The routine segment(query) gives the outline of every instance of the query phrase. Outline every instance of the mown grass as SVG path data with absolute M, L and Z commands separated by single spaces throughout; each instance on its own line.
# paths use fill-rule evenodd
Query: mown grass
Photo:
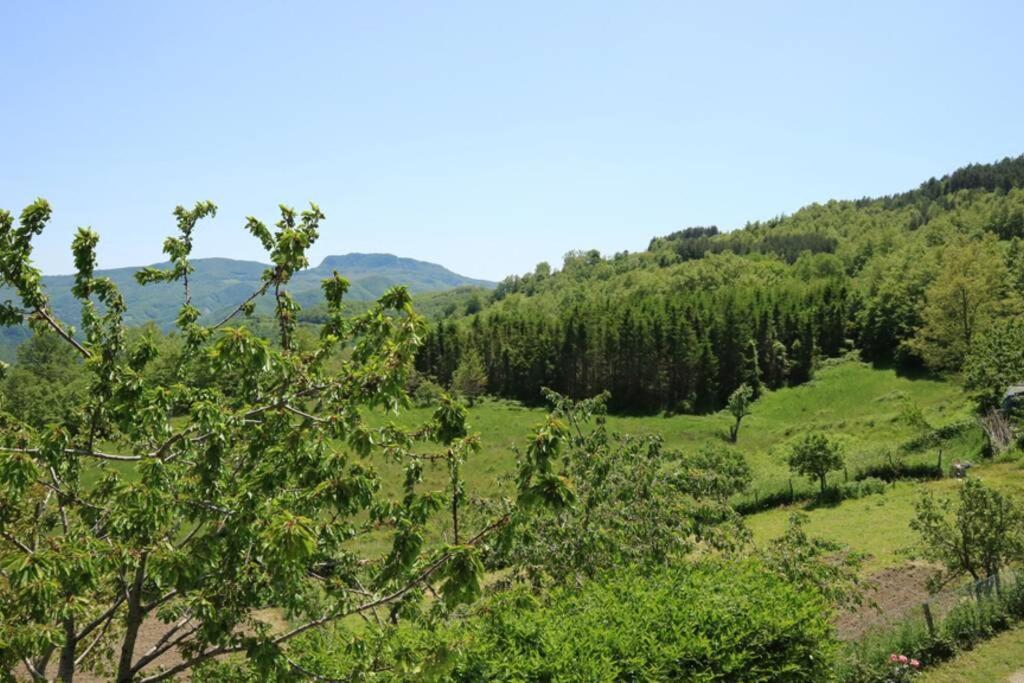
M 1024 671 L 1024 627 L 1018 627 L 980 644 L 970 651 L 959 654 L 955 659 L 925 671 L 919 679 L 921 683 L 994 683 L 1015 680 L 1024 680 L 1024 676 L 1011 679 L 1012 674 Z

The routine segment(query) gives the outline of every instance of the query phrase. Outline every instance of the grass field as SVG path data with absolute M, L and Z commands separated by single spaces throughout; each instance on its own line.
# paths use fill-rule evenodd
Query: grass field
M 898 482 L 888 487 L 884 494 L 877 494 L 831 506 L 798 505 L 785 507 L 748 516 L 747 522 L 757 543 L 782 534 L 790 515 L 797 510 L 803 510 L 809 517 L 808 532 L 813 535 L 839 541 L 851 549 L 868 555 L 864 571 L 871 571 L 907 561 L 910 557 L 902 551 L 914 545 L 915 537 L 909 526 L 914 514 L 914 502 L 923 490 L 930 490 L 939 495 L 954 496 L 961 481 L 954 479 L 945 479 L 932 482 Z M 973 470 L 971 476 L 1019 498 L 1024 498 L 1024 467 L 1014 460 L 982 465 Z
M 787 489 L 791 478 L 786 462 L 788 448 L 792 441 L 810 430 L 823 430 L 844 442 L 848 471 L 852 474 L 862 467 L 882 462 L 885 453 L 919 433 L 901 417 L 907 405 L 915 405 L 933 427 L 969 416 L 971 406 L 957 382 L 934 378 L 911 378 L 852 359 L 829 361 L 817 373 L 814 380 L 802 386 L 765 393 L 753 406 L 751 415 L 744 420 L 736 448 L 742 452 L 753 470 L 755 491 L 764 494 Z M 810 510 L 812 533 L 833 538 L 872 556 L 868 568 L 885 566 L 901 561 L 897 551 L 910 543 L 908 523 L 917 484 L 899 483 L 884 494 L 844 502 L 840 507 Z M 470 410 L 470 428 L 481 436 L 482 451 L 470 457 L 463 471 L 470 496 L 491 497 L 513 494 L 510 476 L 515 466 L 514 444 L 523 446 L 530 431 L 545 419 L 546 410 L 498 400 L 483 400 Z M 723 442 L 731 420 L 725 412 L 709 415 L 646 416 L 610 416 L 607 421 L 614 432 L 661 435 L 669 449 L 694 450 L 709 442 Z M 792 508 L 782 508 L 748 517 L 755 539 L 764 540 L 782 532 Z M 944 462 L 959 458 L 976 459 L 982 442 L 977 429 L 942 445 Z M 407 427 L 428 421 L 432 409 L 414 408 L 397 415 L 371 414 L 372 423 L 381 424 L 392 420 Z M 386 488 L 397 493 L 404 476 L 400 465 L 376 459 L 374 463 Z M 448 475 L 443 464 L 426 469 L 425 489 L 443 489 Z M 791 479 L 797 493 L 813 491 L 815 484 L 801 478 Z M 986 476 L 1004 476 L 1013 466 L 1008 465 L 986 470 Z M 935 461 L 934 450 L 913 454 L 912 459 Z M 130 477 L 133 465 L 106 464 L 122 470 Z M 936 482 L 939 490 L 952 488 L 953 482 Z M 99 472 L 91 471 L 85 477 L 93 480 Z M 838 472 L 832 480 L 844 477 Z
M 1019 627 L 980 644 L 971 651 L 960 654 L 956 659 L 924 672 L 920 679 L 921 683 L 1024 683 L 1024 627 Z
M 843 441 L 850 475 L 862 467 L 883 462 L 887 450 L 892 450 L 920 433 L 900 417 L 908 404 L 918 407 L 931 426 L 943 425 L 970 415 L 968 400 L 957 382 L 933 378 L 910 378 L 851 359 L 828 362 L 809 384 L 766 393 L 753 405 L 752 414 L 744 420 L 737 446 L 753 469 L 754 491 L 761 495 L 787 489 L 791 478 L 786 461 L 790 444 L 809 430 L 823 430 Z M 490 497 L 513 494 L 510 476 L 515 466 L 514 444 L 523 446 L 531 429 L 545 420 L 545 410 L 506 401 L 483 400 L 469 411 L 470 428 L 481 436 L 482 449 L 466 463 L 463 473 L 470 496 Z M 831 523 L 827 508 L 812 516 L 813 531 L 856 541 L 853 545 L 874 555 L 873 567 L 895 562 L 895 551 L 905 543 L 912 504 L 912 485 L 900 484 L 888 495 L 847 502 Z M 669 449 L 694 450 L 709 442 L 723 443 L 732 418 L 723 412 L 710 415 L 637 416 L 610 416 L 607 421 L 613 432 L 660 435 Z M 945 463 L 958 457 L 976 459 L 981 445 L 980 432 L 974 430 L 943 445 Z M 778 510 L 750 518 L 758 538 L 767 538 L 782 530 L 790 511 Z M 429 420 L 431 409 L 418 408 L 394 416 L 375 414 L 371 420 L 379 425 L 391 420 L 408 427 Z M 375 465 L 387 487 L 397 491 L 403 476 L 399 465 L 377 461 Z M 424 473 L 426 488 L 444 488 L 448 471 L 440 464 Z M 891 534 L 869 538 L 858 532 L 870 517 L 870 528 L 891 527 Z M 796 493 L 815 491 L 815 484 L 801 478 L 792 479 Z M 909 460 L 936 461 L 936 451 L 916 452 Z
M 918 407 L 933 427 L 967 417 L 970 409 L 965 394 L 955 382 L 931 378 L 912 379 L 850 359 L 828 363 L 809 384 L 767 393 L 753 405 L 753 413 L 744 420 L 737 446 L 752 467 L 756 491 L 765 493 L 787 488 L 790 476 L 786 462 L 789 443 L 810 430 L 825 430 L 844 442 L 849 472 L 883 461 L 885 452 L 916 435 L 915 429 L 899 418 L 908 401 Z M 499 495 L 503 489 L 500 479 L 514 470 L 513 444 L 523 444 L 531 428 L 543 421 L 546 411 L 509 402 L 485 400 L 469 411 L 471 428 L 481 435 L 483 448 L 466 466 L 465 474 L 470 491 L 484 495 Z M 607 421 L 614 432 L 661 435 L 669 449 L 693 450 L 709 442 L 723 442 L 731 419 L 725 412 L 715 414 L 639 417 L 613 416 Z M 975 457 L 980 443 L 976 435 L 947 445 L 943 457 L 947 462 L 956 457 Z M 389 418 L 406 425 L 427 421 L 429 409 L 412 409 L 393 419 L 379 414 L 374 421 L 384 422 Z M 427 476 L 430 483 L 441 485 L 445 475 L 440 468 Z M 386 479 L 399 481 L 397 468 L 392 472 L 385 466 L 380 468 Z M 798 479 L 793 482 L 797 490 L 812 490 L 813 483 Z M 919 453 L 913 457 L 933 461 L 935 452 Z

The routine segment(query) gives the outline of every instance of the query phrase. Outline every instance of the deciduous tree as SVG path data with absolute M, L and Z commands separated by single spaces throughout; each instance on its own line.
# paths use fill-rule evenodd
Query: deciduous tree
M 191 303 L 189 258 L 196 224 L 217 210 L 209 201 L 175 210 L 178 232 L 164 243 L 171 267 L 139 271 L 139 282 L 178 282 L 184 293 L 177 326 L 182 342 L 170 365 L 150 373 L 160 350 L 145 334 L 130 338 L 124 325 L 125 303 L 112 281 L 95 275 L 97 233 L 79 228 L 72 246 L 76 268 L 73 292 L 82 305 L 82 335 L 73 332 L 53 312 L 31 259 L 32 242 L 50 218 L 50 205 L 39 199 L 15 218 L 0 210 L 0 283 L 15 290 L 21 303 L 0 305 L 0 317 L 6 325 L 26 321 L 79 354 L 89 390 L 70 398 L 54 425 L 0 413 L 0 671 L 21 667 L 35 679 L 71 681 L 77 671 L 91 670 L 118 682 L 168 680 L 218 656 L 244 652 L 261 680 L 294 673 L 288 644 L 296 637 L 351 615 L 413 615 L 424 591 L 438 593 L 437 610 L 474 599 L 480 593 L 480 546 L 535 505 L 565 500 L 567 485 L 551 476 L 550 450 L 533 452 L 520 473 L 518 499 L 495 502 L 492 516 L 469 524 L 460 512 L 467 498 L 459 467 L 475 442 L 457 405 L 447 401 L 422 428 L 373 427 L 364 420 L 369 411 L 395 411 L 407 403 L 404 389 L 423 326 L 403 288 L 394 288 L 354 319 L 341 313 L 348 282 L 337 273 L 322 282 L 328 311 L 318 339 L 305 341 L 296 335 L 298 305 L 287 292 L 291 276 L 308 265 L 307 254 L 324 216 L 315 205 L 300 213 L 284 206 L 274 230 L 252 217 L 246 226 L 265 248 L 271 261 L 257 290 L 221 319 L 207 322 Z M 235 323 L 263 295 L 273 296 L 279 345 L 272 344 Z M 384 487 L 374 465 L 385 460 L 405 468 L 402 487 Z M 269 606 L 288 613 L 291 627 L 274 631 L 254 613 Z M 424 468 L 448 465 L 448 487 L 423 491 Z M 451 519 L 452 531 L 445 542 L 428 542 L 426 527 L 433 518 Z M 138 647 L 142 624 L 159 624 L 164 634 L 148 648 Z M 172 649 L 180 662 L 162 669 L 155 662 Z M 389 549 L 382 555 L 359 550 L 382 542 Z M 547 431 L 555 443 L 562 433 Z
M 751 414 L 750 406 L 753 404 L 754 390 L 749 384 L 743 384 L 730 395 L 726 408 L 734 420 L 729 432 L 730 441 L 734 443 L 738 440 L 738 436 L 742 420 Z
M 826 490 L 828 473 L 843 468 L 844 462 L 841 445 L 837 442 L 820 433 L 809 433 L 792 447 L 789 458 L 789 465 L 792 471 L 819 482 L 821 495 L 825 494 Z
M 993 241 L 985 240 L 947 247 L 943 252 L 942 265 L 935 279 L 925 292 L 925 304 L 921 314 L 923 323 L 908 346 L 919 354 L 930 368 L 959 370 L 967 355 L 975 336 L 987 326 L 1008 294 L 1009 276 L 1005 261 Z
M 936 577 L 933 586 L 942 585 L 968 574 L 975 581 L 995 576 L 1006 564 L 1024 559 L 1024 513 L 1018 504 L 1005 495 L 985 485 L 977 479 L 968 479 L 960 486 L 955 503 L 947 498 L 938 500 L 931 492 L 924 492 L 916 504 L 916 515 L 909 526 L 920 535 L 920 550 L 924 557 L 942 564 L 945 571 Z

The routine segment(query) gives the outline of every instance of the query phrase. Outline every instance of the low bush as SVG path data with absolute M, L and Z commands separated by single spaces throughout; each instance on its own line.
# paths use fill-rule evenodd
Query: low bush
M 977 426 L 976 420 L 965 418 L 938 427 L 921 434 L 901 444 L 900 448 L 905 452 L 913 452 L 933 447 L 938 444 L 962 435 Z
M 881 479 L 872 477 L 868 477 L 860 480 L 855 480 L 841 484 L 837 487 L 841 499 L 855 499 L 862 498 L 868 495 L 884 493 L 886 486 L 886 482 Z
M 933 480 L 943 478 L 944 474 L 941 466 L 938 462 L 932 463 L 921 462 L 913 463 L 898 461 L 894 463 L 887 462 L 870 465 L 858 471 L 853 478 L 856 482 L 868 479 L 875 479 L 890 482 L 901 480 Z
M 886 482 L 880 478 L 867 477 L 838 484 L 827 488 L 824 495 L 808 488 L 795 489 L 788 487 L 767 492 L 759 491 L 754 494 L 733 501 L 733 508 L 741 515 L 749 515 L 790 504 L 811 502 L 833 504 L 849 499 L 858 499 L 868 495 L 885 493 Z
M 444 389 L 439 385 L 430 379 L 422 376 L 417 376 L 417 380 L 411 389 L 410 394 L 413 405 L 417 407 L 429 407 L 437 405 L 441 398 L 445 393 Z
M 754 561 L 672 567 L 641 575 L 632 570 L 586 586 L 583 590 L 556 592 L 548 604 L 524 610 L 515 593 L 498 601 L 479 618 L 470 620 L 458 635 L 464 646 L 451 668 L 450 677 L 457 681 L 509 680 L 611 681 L 616 680 L 709 681 L 732 680 L 757 681 L 817 681 L 827 679 L 835 650 L 828 605 L 818 594 L 788 582 Z

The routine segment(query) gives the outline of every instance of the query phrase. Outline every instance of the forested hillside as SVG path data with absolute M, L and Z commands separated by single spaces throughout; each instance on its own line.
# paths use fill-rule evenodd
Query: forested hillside
M 1024 275 L 1024 156 L 963 168 L 912 191 L 880 198 L 812 204 L 794 213 L 723 233 L 715 226 L 690 228 L 651 240 L 647 251 L 604 257 L 596 251 L 570 252 L 559 270 L 541 262 L 533 272 L 503 280 L 482 310 L 435 322 L 418 357 L 417 368 L 447 385 L 461 364 L 481 369 L 487 392 L 530 402 L 538 401 L 545 386 L 578 398 L 609 389 L 614 410 L 705 412 L 719 408 L 739 385 L 774 388 L 802 383 L 811 377 L 816 360 L 857 346 L 869 360 L 944 370 L 960 370 L 973 341 L 996 321 L 1019 312 Z

